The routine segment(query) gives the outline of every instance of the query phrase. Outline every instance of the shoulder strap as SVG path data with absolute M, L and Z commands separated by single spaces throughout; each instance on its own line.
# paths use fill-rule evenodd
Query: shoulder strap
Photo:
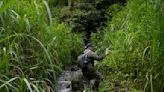
M 88 57 L 88 53 L 91 51 L 89 50 L 85 53 L 84 54 L 84 55 L 86 61 Z

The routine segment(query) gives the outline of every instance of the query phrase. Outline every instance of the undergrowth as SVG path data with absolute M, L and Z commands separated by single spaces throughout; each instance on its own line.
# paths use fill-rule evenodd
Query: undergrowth
M 163 3 L 159 0 L 155 2 L 156 1 L 148 0 L 131 0 L 133 1 L 128 1 L 127 5 L 119 12 L 112 18 L 112 21 L 108 21 L 107 26 L 98 34 L 93 34 L 92 41 L 100 48 L 98 49 L 101 53 L 105 48 L 109 48 L 111 50 L 111 54 L 104 60 L 100 63 L 98 63 L 97 68 L 102 72 L 105 77 L 105 79 L 102 83 L 100 87 L 100 92 L 112 92 L 118 90 L 122 92 L 126 92 L 130 91 L 135 92 L 162 92 L 164 86 L 163 82 L 164 82 L 162 77 L 160 76 L 163 76 L 163 58 L 162 60 L 163 54 L 160 52 L 162 52 L 162 48 L 160 48 L 160 44 L 164 43 L 158 39 L 162 39 L 159 36 L 163 33 L 159 26 L 160 26 L 159 19 L 159 10 L 162 10 Z M 98 35 L 102 35 L 103 34 L 102 38 Z M 164 20 L 160 20 L 161 22 Z M 163 16 L 160 17 L 163 18 Z
M 64 24 L 59 23 L 57 19 L 53 18 L 51 14 L 51 10 L 48 5 L 48 4 L 45 0 L 41 1 L 35 0 L 4 0 L 0 2 L 0 17 L 0 74 L 1 72 L 0 79 L 0 92 L 28 92 L 26 91 L 34 92 L 43 92 L 54 91 L 56 88 L 56 77 L 65 65 L 71 65 L 76 57 L 80 51 L 82 44 L 81 34 L 75 34 L 71 33 L 72 29 Z
M 111 54 L 101 62 L 96 65 L 98 70 L 106 77 L 99 87 L 100 92 L 111 92 L 115 91 L 122 92 L 164 92 L 164 82 L 164 46 L 163 42 L 164 38 L 164 13 L 164 2 L 161 0 L 128 0 L 125 6 L 120 3 L 114 4 L 107 8 L 105 11 L 106 16 L 100 16 L 94 11 L 92 17 L 88 17 L 84 14 L 87 20 L 82 19 L 78 16 L 80 9 L 77 11 L 72 11 L 70 7 L 75 6 L 83 7 L 84 3 L 79 3 L 84 0 L 75 1 L 68 0 L 1 0 L 0 3 L 0 92 L 44 92 L 55 91 L 56 87 L 56 78 L 65 66 L 71 65 L 82 50 L 83 44 L 82 35 L 79 33 L 71 32 L 74 29 L 63 23 L 59 23 L 59 15 L 63 15 L 70 11 L 73 12 L 75 17 L 67 17 L 69 22 L 72 22 L 68 19 L 75 21 L 74 27 L 79 27 L 80 25 L 76 23 L 76 20 L 83 25 L 87 27 L 90 27 L 95 30 L 100 26 L 97 32 L 92 34 L 92 41 L 98 48 L 98 52 L 102 53 L 107 48 L 111 49 Z M 105 4 L 105 0 L 96 0 L 96 3 L 103 2 L 99 4 L 103 12 L 104 10 L 103 5 L 100 4 Z M 102 17 L 104 19 L 108 18 L 108 22 L 103 22 L 103 27 L 98 17 Z M 69 11 L 61 11 L 63 6 L 68 6 Z M 100 25 L 95 28 L 89 25 L 90 24 L 95 24 L 100 22 Z M 89 5 L 94 2 L 90 1 L 85 5 Z M 92 20 L 88 25 L 85 21 Z M 91 13 L 86 7 L 86 12 Z M 96 23 L 94 23 L 94 19 L 98 20 Z M 123 0 L 115 0 L 119 2 Z M 77 4 L 73 2 L 78 2 L 79 4 Z M 79 14 L 83 16 L 83 13 Z M 93 20 L 94 15 L 96 16 Z

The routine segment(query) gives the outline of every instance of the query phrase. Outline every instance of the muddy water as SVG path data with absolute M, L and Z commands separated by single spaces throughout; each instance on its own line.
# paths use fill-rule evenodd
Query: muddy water
M 82 78 L 82 74 L 81 69 L 80 69 L 75 66 L 71 66 L 73 67 L 70 67 L 64 70 L 60 76 L 58 78 L 58 92 L 75 92 L 73 88 L 74 88 L 73 86 L 73 84 L 74 86 L 73 81 L 80 81 L 78 80 Z

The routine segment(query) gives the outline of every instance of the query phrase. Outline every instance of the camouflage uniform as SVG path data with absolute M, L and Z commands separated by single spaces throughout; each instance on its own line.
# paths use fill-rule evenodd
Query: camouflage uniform
M 103 59 L 103 56 L 99 56 L 94 52 L 88 49 L 87 48 L 84 52 L 84 55 L 86 52 L 88 60 L 89 64 L 88 62 L 88 67 L 84 69 L 82 69 L 83 74 L 86 79 L 89 80 L 96 79 L 95 83 L 95 87 L 98 88 L 99 83 L 102 79 L 102 75 L 94 68 L 94 60 L 98 60 L 99 61 Z

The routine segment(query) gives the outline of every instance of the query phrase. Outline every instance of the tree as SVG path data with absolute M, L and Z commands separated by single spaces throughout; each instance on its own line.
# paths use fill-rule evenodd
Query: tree
M 112 4 L 120 2 L 123 3 L 123 1 L 125 2 L 125 0 L 73 0 L 68 0 L 68 6 L 66 6 L 62 8 L 59 17 L 60 15 L 60 21 L 65 22 L 70 25 L 73 29 L 73 31 L 78 32 L 84 32 L 85 35 L 84 40 L 85 44 L 87 44 L 88 43 L 92 32 L 96 32 L 99 27 L 105 26 L 106 19 L 105 14 L 106 16 L 106 9 L 108 9 Z

